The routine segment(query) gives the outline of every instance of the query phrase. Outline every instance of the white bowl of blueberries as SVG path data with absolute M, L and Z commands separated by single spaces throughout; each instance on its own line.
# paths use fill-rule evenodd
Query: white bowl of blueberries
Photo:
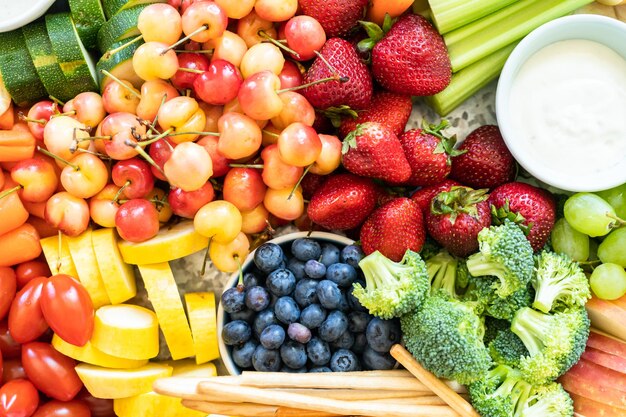
M 357 264 L 364 256 L 360 247 L 344 236 L 322 232 L 299 232 L 282 236 L 264 243 L 249 255 L 242 265 L 242 274 L 234 273 L 228 282 L 219 304 L 217 320 L 220 354 L 227 370 L 233 376 L 245 371 L 282 372 L 340 372 L 393 369 L 397 363 L 388 352 L 392 345 L 400 341 L 401 334 L 398 320 L 384 320 L 371 316 L 352 294 L 352 283 L 359 282 L 365 287 L 364 278 Z

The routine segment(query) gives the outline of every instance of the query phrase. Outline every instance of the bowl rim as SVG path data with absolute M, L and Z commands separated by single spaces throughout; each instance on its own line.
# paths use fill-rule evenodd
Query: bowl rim
M 11 19 L 5 20 L 0 19 L 0 32 L 6 32 L 17 29 L 39 18 L 54 4 L 55 0 L 38 0 L 28 8 L 24 8 L 21 13 Z
M 497 122 L 503 138 L 508 148 L 518 163 L 534 177 L 547 184 L 560 189 L 573 192 L 593 192 L 612 188 L 626 182 L 626 163 L 622 163 L 619 167 L 604 174 L 593 187 L 577 185 L 578 177 L 551 178 L 548 170 L 544 167 L 533 163 L 533 159 L 526 154 L 516 137 L 508 110 L 508 102 L 513 84 L 518 71 L 527 60 L 544 47 L 557 41 L 557 40 L 544 44 L 545 37 L 561 31 L 566 28 L 575 30 L 581 28 L 580 23 L 609 26 L 614 30 L 622 33 L 626 42 L 626 23 L 610 17 L 590 14 L 579 14 L 561 17 L 544 24 L 534 30 L 520 41 L 507 60 L 502 70 L 497 84 L 495 105 Z M 613 49 L 607 42 L 597 39 L 593 40 Z M 573 36 L 566 39 L 584 39 L 584 36 L 578 37 Z M 623 176 L 613 174 L 621 171 L 625 172 Z M 582 28 L 578 33 L 583 33 L 586 29 Z
M 223 309 L 221 302 L 221 293 L 218 298 L 217 323 L 217 335 L 220 357 L 229 375 L 240 375 L 242 372 L 232 359 L 230 349 L 224 342 L 221 336 L 222 330 L 225 323 L 226 314 Z M 345 236 L 327 232 L 308 232 L 295 232 L 282 235 L 270 240 L 265 243 L 274 243 L 280 245 L 300 238 L 309 237 L 318 240 L 323 240 L 347 246 L 354 243 L 355 241 Z M 222 293 L 226 290 L 234 286 L 239 277 L 239 271 L 233 273 L 224 286 Z M 246 258 L 242 265 L 242 271 L 252 263 L 256 250 L 255 248 Z

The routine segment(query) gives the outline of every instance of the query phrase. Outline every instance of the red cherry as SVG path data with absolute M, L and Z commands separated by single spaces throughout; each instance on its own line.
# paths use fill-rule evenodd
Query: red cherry
M 151 144 L 149 148 L 149 155 L 161 169 L 163 169 L 165 162 L 170 158 L 172 151 L 176 144 L 167 138 L 163 138 Z M 166 181 L 167 180 L 163 174 L 153 166 L 151 164 L 150 168 L 153 175 L 157 178 L 161 180 Z
M 115 222 L 118 233 L 125 240 L 132 242 L 142 242 L 155 236 L 159 230 L 159 213 L 152 203 L 145 199 L 131 199 L 120 206 L 115 217 Z
M 193 88 L 196 95 L 205 102 L 216 105 L 224 105 L 235 98 L 243 81 L 243 78 L 239 70 L 231 63 L 225 60 L 217 59 L 212 61 L 206 71 L 198 76 L 193 83 Z
M 303 77 L 298 64 L 294 63 L 293 61 L 285 60 L 282 71 L 280 72 L 278 76 L 280 80 L 280 89 L 286 89 L 300 86 L 303 82 Z
M 293 56 L 293 58 L 302 61 L 310 60 L 316 56 L 316 51 L 319 51 L 326 41 L 326 35 L 324 30 L 320 23 L 315 18 L 304 15 L 299 15 L 288 20 L 284 27 L 284 39 L 286 39 L 288 47 L 294 50 L 299 56 Z
M 215 193 L 211 182 L 208 182 L 198 190 L 187 192 L 179 188 L 172 188 L 168 196 L 168 202 L 173 213 L 176 215 L 187 218 L 193 218 L 199 209 L 214 199 Z
M 212 160 L 213 166 L 213 173 L 212 177 L 216 178 L 226 175 L 231 168 L 230 167 L 231 160 L 227 158 L 221 153 L 218 150 L 219 137 L 215 136 L 206 136 L 197 141 L 197 143 L 205 148 L 209 154 Z
M 114 183 L 119 187 L 124 187 L 123 194 L 128 199 L 144 198 L 154 187 L 154 177 L 151 170 L 151 165 L 143 160 L 135 157 L 130 159 L 117 162 L 113 167 L 111 176 Z
M 179 67 L 182 68 L 203 71 L 208 70 L 210 63 L 209 59 L 204 55 L 199 53 L 180 53 L 178 56 Z M 194 80 L 201 74 L 197 72 L 193 72 L 178 70 L 171 79 L 171 81 L 175 88 L 180 90 L 193 88 Z

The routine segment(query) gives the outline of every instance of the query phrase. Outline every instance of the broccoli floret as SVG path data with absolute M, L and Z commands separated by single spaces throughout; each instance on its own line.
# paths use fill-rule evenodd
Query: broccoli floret
M 485 330 L 484 341 L 485 345 L 488 345 L 491 341 L 495 339 L 500 331 L 505 330 L 510 330 L 510 322 L 506 320 L 498 319 L 489 316 L 485 316 L 484 321 Z
M 519 337 L 511 331 L 509 327 L 508 327 L 497 332 L 496 336 L 487 344 L 491 357 L 495 363 L 506 365 L 516 368 L 520 367 L 520 359 L 523 357 L 528 355 L 529 353 L 525 346 Z
M 359 265 L 364 274 L 366 281 L 365 289 L 358 283 L 354 284 L 353 294 L 370 313 L 384 319 L 389 319 L 409 313 L 419 308 L 426 297 L 429 290 L 429 280 L 424 262 L 418 253 L 407 250 L 401 262 L 394 262 L 377 251 L 362 259 Z
M 590 323 L 586 311 L 583 307 L 574 308 L 551 314 L 546 314 L 526 307 L 519 310 L 512 321 L 511 330 L 521 339 L 530 354 L 521 358 L 520 363 L 520 368 L 527 380 L 535 384 L 542 384 L 553 381 L 565 372 L 578 361 L 585 347 L 589 332 Z
M 478 277 L 470 276 L 468 288 L 463 297 L 464 301 L 471 301 L 475 302 L 477 306 L 477 310 L 483 314 L 496 318 L 510 321 L 519 309 L 524 307 L 528 307 L 532 304 L 533 297 L 530 286 L 528 285 L 505 297 L 500 297 L 495 289 L 498 279 L 494 277 Z
M 544 251 L 536 257 L 536 273 L 531 282 L 536 292 L 533 304 L 534 308 L 546 313 L 556 309 L 566 308 L 578 306 L 584 306 L 587 300 L 591 298 L 591 294 L 588 280 L 585 274 L 578 264 L 570 259 L 567 255 Z
M 464 385 L 482 377 L 492 364 L 488 351 L 483 342 L 484 326 L 480 317 L 475 313 L 473 306 L 455 299 L 444 291 L 438 291 L 427 298 L 420 309 L 413 313 L 401 317 L 401 326 L 406 347 L 423 366 L 440 378 L 454 379 Z
M 522 230 L 514 223 L 506 220 L 503 225 L 482 229 L 478 236 L 480 252 L 472 255 L 467 259 L 467 266 L 470 273 L 474 276 L 494 275 L 499 279 L 493 284 L 499 297 L 505 297 L 524 288 L 530 282 L 534 269 L 533 250 Z
M 456 288 L 457 270 L 458 260 L 454 257 L 446 250 L 443 250 L 426 260 L 427 271 L 430 281 L 431 293 L 440 290 L 445 290 L 452 298 L 457 298 Z
M 569 395 L 559 383 L 553 383 L 545 386 L 538 386 L 534 387 L 533 391 L 524 408 L 515 416 L 524 417 L 572 417 L 574 413 L 573 401 Z
M 464 259 L 459 259 L 457 266 L 457 278 L 456 283 L 458 288 L 463 289 L 467 289 L 471 275 L 470 274 L 467 267 L 466 260 Z
M 506 417 L 517 416 L 516 412 L 526 404 L 531 393 L 533 386 L 524 380 L 519 370 L 503 365 L 499 365 L 492 369 L 481 379 L 469 385 L 469 393 L 472 404 L 478 413 L 484 417 Z

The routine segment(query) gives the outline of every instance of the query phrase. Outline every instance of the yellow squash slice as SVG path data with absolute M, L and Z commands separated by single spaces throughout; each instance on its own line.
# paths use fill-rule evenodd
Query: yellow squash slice
M 95 308 L 110 304 L 110 299 L 105 289 L 92 244 L 92 229 L 88 229 L 78 236 L 67 238 L 70 253 L 78 274 L 77 278 L 85 288 L 89 294 Z
M 65 274 L 77 278 L 78 274 L 72 259 L 68 245 L 68 237 L 61 234 L 58 236 L 53 236 L 45 238 L 40 241 L 46 260 L 53 275 L 54 274 Z
M 89 340 L 85 345 L 81 347 L 70 344 L 59 337 L 55 334 L 52 339 L 51 343 L 54 348 L 61 353 L 78 361 L 94 365 L 108 368 L 125 369 L 137 368 L 147 364 L 147 360 L 135 360 L 116 357 L 98 350 Z
M 114 411 L 116 416 L 121 417 L 155 416 L 162 417 L 206 417 L 208 414 L 198 411 L 192 410 L 183 406 L 180 398 L 161 395 L 154 392 L 147 393 L 127 398 L 117 399 L 114 400 Z
M 122 303 L 130 299 L 136 295 L 136 282 L 132 267 L 128 264 L 124 262 L 119 251 L 117 243 L 118 239 L 115 230 L 111 228 L 104 228 L 92 232 L 91 238 L 94 252 L 98 254 L 97 260 L 100 273 L 104 279 L 104 287 L 112 304 L 117 304 Z
M 149 363 L 143 367 L 132 369 L 110 369 L 87 364 L 80 364 L 75 367 L 76 372 L 90 394 L 97 398 L 114 399 L 130 397 L 146 393 L 152 391 L 152 385 L 157 379 L 171 376 L 172 371 L 171 367 L 163 364 L 153 363 Z M 136 416 L 147 415 L 160 415 L 158 414 L 137 414 Z
M 211 292 L 203 292 L 201 293 L 188 293 L 184 296 L 188 314 L 194 342 L 194 347 L 196 358 L 196 363 L 201 364 L 219 358 L 217 334 L 215 295 Z

